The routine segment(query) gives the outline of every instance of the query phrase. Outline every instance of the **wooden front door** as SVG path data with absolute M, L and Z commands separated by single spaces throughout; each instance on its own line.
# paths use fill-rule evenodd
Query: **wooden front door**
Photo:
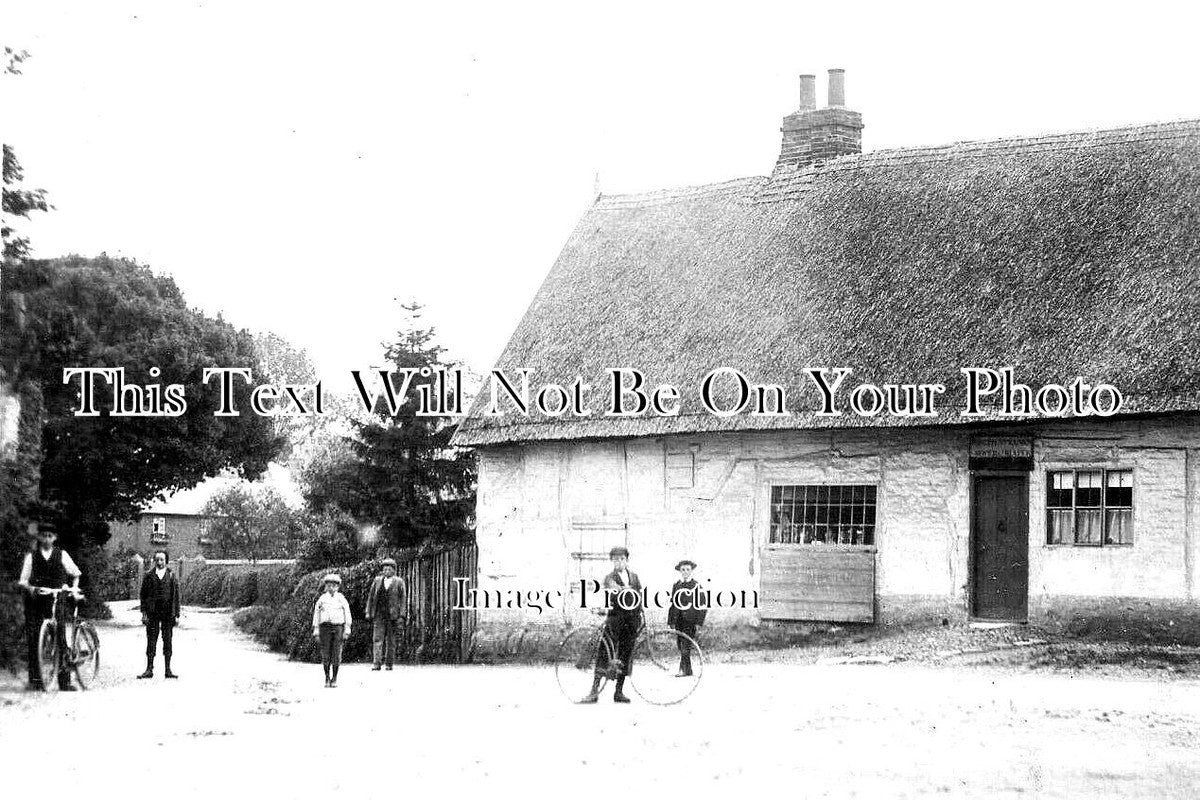
M 972 580 L 973 616 L 981 619 L 1023 621 L 1027 619 L 1028 577 L 1028 479 L 1024 476 L 980 476 L 975 479 L 972 509 L 972 549 L 973 561 Z

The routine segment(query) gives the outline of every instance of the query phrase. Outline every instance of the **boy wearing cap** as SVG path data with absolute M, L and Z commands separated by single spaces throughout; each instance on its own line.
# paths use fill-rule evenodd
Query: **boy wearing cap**
M 318 638 L 326 680 L 325 684 L 326 688 L 336 688 L 341 656 L 342 644 L 351 631 L 351 614 L 348 602 L 340 591 L 341 577 L 332 573 L 325 576 L 323 581 L 324 591 L 318 598 L 314 608 L 313 619 L 313 635 Z
M 677 677 L 692 676 L 691 641 L 695 639 L 698 627 L 703 624 L 707 611 L 707 604 L 702 592 L 698 588 L 698 582 L 692 578 L 692 573 L 696 566 L 695 562 L 685 558 L 674 567 L 680 574 L 680 579 L 673 584 L 671 592 L 671 607 L 668 613 L 667 623 L 671 628 L 691 638 L 677 637 L 678 647 L 680 651 L 680 664 Z
M 369 591 L 365 614 L 367 619 L 373 621 L 373 671 L 379 671 L 385 662 L 387 670 L 392 670 L 395 657 L 397 630 L 404 616 L 406 588 L 403 580 L 396 575 L 396 562 L 390 558 L 385 558 L 382 563 L 382 574 L 377 576 L 373 581 Z
M 154 677 L 153 667 L 160 631 L 162 639 L 162 649 L 165 665 L 165 677 L 169 679 L 179 678 L 171 669 L 173 649 L 173 632 L 180 615 L 180 592 L 177 580 L 168 565 L 168 555 L 165 550 L 157 550 L 154 554 L 153 568 L 145 574 L 140 591 L 140 605 L 142 622 L 146 629 L 146 670 L 136 678 L 147 679 Z
M 81 573 L 68 553 L 55 546 L 56 530 L 48 523 L 40 523 L 36 536 L 36 546 L 25 557 L 17 584 L 27 590 L 24 603 L 29 689 L 42 692 L 45 688 L 38 667 L 38 642 L 42 622 L 52 616 L 53 596 L 36 594 L 34 589 L 71 589 L 77 591 Z M 57 678 L 60 691 L 76 691 L 65 666 L 60 660 Z M 61 655 L 66 650 L 65 631 L 59 628 L 58 650 Z M 59 602 L 68 602 L 66 598 Z
M 642 585 L 637 574 L 628 569 L 629 550 L 622 546 L 611 548 L 609 556 L 614 569 L 604 579 L 604 587 L 608 600 L 608 610 L 605 624 L 615 647 L 615 657 L 620 663 L 613 700 L 617 703 L 630 703 L 623 691 L 624 680 L 631 673 L 634 644 L 643 622 L 642 611 Z M 598 701 L 599 685 L 604 672 L 610 667 L 607 648 L 599 647 L 592 690 L 579 703 L 594 703 Z

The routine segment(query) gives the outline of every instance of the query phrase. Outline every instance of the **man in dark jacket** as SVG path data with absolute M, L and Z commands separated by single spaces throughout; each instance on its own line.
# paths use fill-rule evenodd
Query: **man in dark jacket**
M 598 701 L 599 686 L 604 674 L 612 666 L 617 668 L 616 686 L 613 699 L 617 703 L 631 702 L 623 691 L 624 680 L 631 673 L 634 645 L 643 623 L 642 585 L 637 574 L 628 569 L 629 550 L 622 546 L 611 548 L 609 556 L 614 569 L 604 579 L 608 610 L 605 625 L 615 650 L 615 658 L 619 663 L 610 666 L 607 647 L 601 646 L 597 655 L 593 685 L 591 691 L 579 703 L 594 703 Z
M 146 653 L 147 663 L 146 670 L 136 677 L 144 679 L 153 677 L 153 665 L 160 631 L 162 636 L 162 648 L 165 664 L 165 677 L 171 679 L 179 677 L 171 670 L 173 631 L 180 614 L 180 595 L 178 583 L 173 573 L 167 565 L 169 555 L 164 551 L 156 551 L 153 566 L 144 577 L 140 592 L 140 605 L 143 623 L 146 627 L 147 645 Z
M 691 638 L 677 637 L 680 654 L 680 664 L 677 677 L 691 676 L 693 672 L 691 659 L 692 643 L 696 637 L 698 627 L 703 624 L 707 611 L 706 596 L 698 589 L 698 582 L 692 578 L 692 572 L 696 566 L 695 562 L 685 558 L 674 567 L 680 574 L 680 580 L 673 584 L 671 592 L 671 607 L 668 613 L 668 626 Z
M 25 600 L 25 621 L 29 683 L 28 688 L 33 691 L 41 691 L 45 689 L 39 669 L 39 637 L 43 621 L 51 618 L 54 597 L 38 591 L 69 588 L 77 591 L 81 573 L 67 552 L 55 546 L 56 530 L 52 524 L 39 523 L 36 546 L 25 557 L 18 582 L 27 592 Z M 60 659 L 57 675 L 59 690 L 74 691 L 75 687 L 71 685 L 69 672 Z M 58 650 L 60 658 L 66 649 L 65 632 L 60 626 L 58 630 Z M 65 595 L 59 602 L 72 602 Z
M 365 613 L 367 619 L 373 621 L 373 671 L 379 671 L 385 662 L 387 670 L 392 670 L 395 657 L 397 632 L 405 619 L 406 587 L 403 580 L 396 575 L 396 562 L 390 558 L 385 558 L 382 563 L 382 573 L 374 579 L 369 590 Z

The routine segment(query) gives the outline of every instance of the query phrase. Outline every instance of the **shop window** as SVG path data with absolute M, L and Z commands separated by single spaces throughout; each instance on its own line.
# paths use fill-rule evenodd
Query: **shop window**
M 1084 469 L 1047 472 L 1047 543 L 1057 545 L 1099 546 L 1104 545 L 1129 545 L 1133 543 L 1133 470 Z
M 875 485 L 777 485 L 771 487 L 769 542 L 775 544 L 875 545 L 877 489 Z

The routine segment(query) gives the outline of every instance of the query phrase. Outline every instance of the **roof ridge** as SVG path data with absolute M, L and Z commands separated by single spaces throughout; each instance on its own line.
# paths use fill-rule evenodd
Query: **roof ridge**
M 862 153 L 862 158 L 900 153 L 913 154 L 926 151 L 940 151 L 950 149 L 977 150 L 1005 146 L 1009 147 L 1055 141 L 1077 140 L 1087 137 L 1097 137 L 1112 138 L 1117 135 L 1124 135 L 1161 129 L 1177 129 L 1189 127 L 1200 136 L 1200 117 L 1123 126 L 1110 127 L 1083 128 L 1047 134 L 1010 136 L 981 139 L 960 140 L 943 144 L 888 148 Z
M 797 183 L 804 184 L 820 173 L 853 170 L 868 166 L 897 166 L 921 163 L 952 155 L 1000 154 L 1017 149 L 1028 151 L 1074 149 L 1123 141 L 1153 142 L 1200 136 L 1200 117 L 1117 127 L 1081 129 L 1057 133 L 958 141 L 941 144 L 888 148 L 835 158 L 827 161 L 777 170 L 771 176 L 748 176 L 718 182 L 647 191 L 597 196 L 593 206 L 594 210 L 607 210 L 650 207 L 679 201 L 758 191 L 757 200 L 772 200 L 799 189 Z
M 760 188 L 770 180 L 767 176 L 749 176 L 714 183 L 694 185 L 644 192 L 607 195 L 599 195 L 593 207 L 598 209 L 640 207 L 688 199 L 717 196 L 724 194 L 741 194 L 744 190 Z
M 915 163 L 929 158 L 954 153 L 967 154 L 1029 148 L 1047 149 L 1091 146 L 1119 141 L 1161 141 L 1200 136 L 1200 119 L 1188 119 L 1114 128 L 1083 129 L 1059 133 L 976 140 L 962 140 L 944 144 L 889 148 L 845 156 L 797 168 L 785 174 L 798 176 L 807 173 L 855 168 L 876 162 L 893 163 Z M 1159 136 L 1138 135 L 1160 132 L 1167 134 Z

